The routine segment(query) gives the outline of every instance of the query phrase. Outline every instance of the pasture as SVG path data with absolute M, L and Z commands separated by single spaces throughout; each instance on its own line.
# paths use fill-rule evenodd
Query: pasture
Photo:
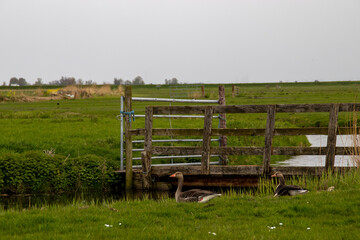
M 24 102 L 24 94 L 33 95 L 37 92 L 47 91 L 52 88 L 41 90 L 33 87 L 16 88 L 17 94 L 21 97 L 0 102 L 0 121 L 1 129 L 0 148 L 2 172 L 0 176 L 0 186 L 8 186 L 1 190 L 12 193 L 24 193 L 64 190 L 68 187 L 62 186 L 49 186 L 45 189 L 32 186 L 34 182 L 32 169 L 26 170 L 20 166 L 11 173 L 5 166 L 9 159 L 27 159 L 29 154 L 35 154 L 41 159 L 49 159 L 38 155 L 44 152 L 52 154 L 67 163 L 72 162 L 84 164 L 78 168 L 85 169 L 89 166 L 87 158 L 96 163 L 97 169 L 104 169 L 103 164 L 108 169 L 120 169 L 120 123 L 116 118 L 120 111 L 120 96 L 115 94 L 95 94 L 89 98 L 38 101 Z M 258 84 L 235 84 L 236 91 L 232 95 L 232 85 L 225 85 L 226 105 L 253 104 L 310 103 L 347 103 L 357 102 L 360 86 L 360 82 L 314 82 L 312 83 L 280 83 Z M 326 127 L 328 123 L 329 113 L 298 114 L 294 113 L 289 114 L 279 113 L 276 117 L 276 127 Z M 227 128 L 264 128 L 266 124 L 266 114 L 227 114 Z M 133 97 L 159 97 L 170 98 L 173 93 L 173 86 L 159 85 L 146 85 L 142 86 L 133 86 Z M 153 128 L 203 128 L 203 119 L 155 119 Z M 264 146 L 264 137 L 259 136 L 228 137 L 228 146 Z M 275 136 L 273 146 L 307 146 L 308 142 L 305 136 Z M 229 164 L 262 164 L 262 156 L 229 156 Z M 92 188 L 83 181 L 87 179 L 80 176 L 69 182 L 69 189 L 75 189 L 82 190 Z M 144 114 L 144 108 L 148 105 L 170 105 L 166 103 L 133 102 L 133 108 L 136 114 Z M 205 99 L 218 99 L 218 85 L 205 85 Z M 340 113 L 339 120 L 339 126 L 353 126 L 353 117 L 346 113 Z M 133 128 L 144 128 L 144 118 L 137 118 L 133 123 Z M 5 95 L 14 90 L 8 87 L 0 87 L 0 94 Z M 100 182 L 95 182 L 96 188 L 114 177 L 110 176 L 107 181 L 105 177 L 98 178 Z M 200 159 L 184 158 L 186 159 L 175 159 L 174 162 L 194 162 Z M 272 163 L 286 159 L 288 156 L 272 156 Z M 54 172 L 63 173 L 64 165 L 56 165 Z M 192 98 L 201 96 L 200 92 L 188 94 L 187 98 Z M 171 160 L 154 160 L 153 163 L 169 163 Z M 142 148 L 142 144 L 134 144 L 133 148 Z M 217 128 L 218 123 L 214 119 L 212 127 Z M 133 157 L 138 157 L 140 152 L 135 152 Z M 173 105 L 183 105 L 180 103 L 169 103 Z M 133 164 L 141 164 L 139 159 Z M 97 176 L 105 176 L 102 171 Z M 21 188 L 15 187 L 19 181 Z M 28 93 L 20 93 L 24 89 Z M 212 142 L 216 146 L 218 142 Z M 15 180 L 12 174 L 16 174 Z
M 120 124 L 116 117 L 120 111 L 120 101 L 118 95 L 106 95 L 82 99 L 71 99 L 29 102 L 7 101 L 0 102 L 0 121 L 1 127 L 0 152 L 4 153 L 52 150 L 57 154 L 72 157 L 77 157 L 89 154 L 103 157 L 115 164 L 119 162 L 120 130 Z M 343 82 L 325 83 L 316 82 L 312 83 L 283 83 L 261 84 L 238 84 L 238 94 L 233 97 L 231 91 L 231 85 L 225 85 L 226 105 L 251 104 L 311 103 L 334 103 L 338 102 L 347 103 L 358 102 L 358 95 L 360 91 L 360 82 Z M 277 114 L 276 127 L 300 127 L 327 126 L 328 114 L 303 114 Z M 249 114 L 245 116 L 227 114 L 227 127 L 232 128 L 249 128 L 264 127 L 266 123 L 266 114 Z M 171 90 L 170 86 L 144 85 L 146 86 L 133 86 L 133 96 L 140 97 L 161 97 L 170 98 Z M 203 128 L 203 120 L 165 119 L 156 119 L 153 127 L 176 128 L 180 127 L 187 128 Z M 261 146 L 264 142 L 262 137 L 244 137 L 240 138 L 229 138 L 228 146 Z M 275 137 L 274 146 L 292 146 L 308 144 L 305 137 Z M 236 157 L 230 157 L 230 164 L 257 164 L 260 160 L 256 157 L 252 158 Z M 218 85 L 205 85 L 205 99 L 218 99 Z M 144 106 L 149 105 L 170 105 L 166 103 L 133 102 L 133 108 L 136 114 L 144 114 Z M 352 117 L 344 114 L 339 117 L 339 125 L 346 126 L 351 123 Z M 144 119 L 137 118 L 133 124 L 133 128 L 144 128 Z M 2 87 L 0 93 L 5 93 L 10 89 Z M 217 121 L 213 121 L 214 127 L 217 127 Z
M 250 191 L 235 190 L 224 192 L 223 196 L 203 205 L 194 203 L 186 204 L 177 204 L 174 199 L 166 197 L 155 200 L 148 198 L 143 199 L 85 203 L 76 201 L 68 205 L 53 205 L 33 207 L 29 209 L 18 209 L 0 210 L 0 239 L 120 239 L 272 239 L 359 239 L 360 206 L 358 202 L 360 195 L 360 173 L 356 170 L 344 175 L 333 174 L 325 175 L 319 179 L 307 177 L 291 179 L 290 183 L 307 187 L 311 192 L 302 196 L 278 198 L 272 198 L 272 192 L 277 184 L 272 180 L 264 180 L 257 189 Z M 106 181 L 115 182 L 110 170 L 119 168 L 120 123 L 116 118 L 120 110 L 119 96 L 108 95 L 89 98 L 24 102 L 13 99 L 9 101 L 0 101 L 0 193 L 8 192 L 17 193 L 50 192 L 61 190 L 81 191 L 91 189 L 95 186 L 107 186 Z M 359 102 L 360 82 L 329 82 L 304 83 L 237 84 L 238 92 L 232 97 L 231 85 L 225 85 L 227 105 L 248 104 L 317 103 L 348 103 Z M 317 113 L 304 115 L 303 114 L 278 114 L 276 123 L 278 127 L 306 127 L 327 126 L 329 114 Z M 251 114 L 244 116 L 227 114 L 227 127 L 265 127 L 266 116 L 261 114 Z M 142 97 L 170 97 L 170 88 L 166 86 L 145 85 L 147 86 L 133 86 L 133 96 Z M 177 127 L 200 128 L 204 125 L 202 120 L 156 119 L 154 127 Z M 304 136 L 274 138 L 274 146 L 295 146 L 309 144 Z M 262 146 L 264 138 L 259 137 L 229 138 L 228 145 Z M 262 159 L 232 156 L 229 164 L 252 164 L 260 163 Z M 205 99 L 217 99 L 218 85 L 205 85 Z M 347 114 L 339 114 L 339 126 L 352 126 L 357 119 Z M 133 108 L 136 114 L 144 114 L 145 105 L 170 105 L 165 103 L 149 103 L 133 102 Z M 144 119 L 138 118 L 133 123 L 133 128 L 144 128 Z M 6 188 L 10 178 L 14 187 L 21 185 L 19 189 Z M 1 87 L 0 94 L 7 94 L 8 88 Z M 335 190 L 331 192 L 325 190 L 331 186 L 335 186 Z M 49 166 L 49 171 L 42 171 L 43 166 Z M 7 175 L 11 166 L 13 176 Z M 43 154 L 44 149 L 50 154 Z M 11 160 L 12 166 L 6 164 Z

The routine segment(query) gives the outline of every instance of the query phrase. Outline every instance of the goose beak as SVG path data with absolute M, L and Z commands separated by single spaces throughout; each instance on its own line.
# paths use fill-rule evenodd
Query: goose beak
M 271 175 L 271 177 L 276 177 L 276 174 L 272 174 L 274 175 Z
M 170 175 L 170 177 L 176 177 L 175 174 L 176 176 L 175 172 L 174 174 Z

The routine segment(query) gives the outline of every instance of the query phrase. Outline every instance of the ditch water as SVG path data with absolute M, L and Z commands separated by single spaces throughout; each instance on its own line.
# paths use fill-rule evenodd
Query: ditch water
M 325 162 L 326 156 L 324 155 L 303 155 L 299 156 L 295 156 L 283 162 L 279 162 L 278 165 L 285 166 L 325 166 Z M 355 160 L 360 160 L 359 156 L 343 155 L 335 155 L 335 166 L 342 167 L 355 166 Z M 337 135 L 337 147 L 353 147 L 354 143 L 360 143 L 360 138 L 359 134 L 355 140 L 353 135 Z M 312 147 L 326 147 L 327 143 L 327 135 L 308 135 L 307 137 Z M 360 147 L 360 144 L 355 144 L 355 146 Z
M 117 200 L 129 199 L 133 200 L 137 199 L 150 198 L 156 200 L 164 198 L 174 197 L 174 193 L 170 191 L 156 191 L 148 193 L 141 191 L 135 191 L 131 193 L 120 192 L 118 193 L 109 192 L 103 193 L 105 192 L 75 192 L 56 194 L 34 194 L 12 195 L 0 195 L 0 210 L 17 209 L 19 210 L 26 209 L 33 207 L 51 206 L 58 205 L 63 206 L 75 203 L 80 203 L 85 205 L 90 204 L 100 204 L 108 202 L 110 203 Z

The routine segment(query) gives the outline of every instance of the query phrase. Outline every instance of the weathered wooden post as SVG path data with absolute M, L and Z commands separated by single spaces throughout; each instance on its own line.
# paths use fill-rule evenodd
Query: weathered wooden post
M 236 86 L 232 85 L 232 96 L 234 99 L 235 95 L 235 87 Z
M 143 188 L 147 190 L 151 189 L 152 187 L 151 170 L 151 166 L 152 144 L 152 139 L 153 117 L 153 108 L 151 107 L 146 107 L 145 110 L 145 127 L 144 146 L 144 150 L 141 154 L 142 160 L 143 184 Z
M 274 105 L 269 105 L 267 111 L 267 119 L 265 133 L 265 145 L 263 159 L 263 174 L 265 175 L 270 173 L 270 164 L 272 148 L 272 142 L 274 133 L 275 123 L 275 116 L 276 106 Z
M 327 149 L 325 166 L 326 170 L 330 170 L 329 169 L 333 170 L 334 168 L 336 149 L 336 141 L 337 135 L 336 137 L 337 127 L 338 117 L 339 105 L 337 104 L 331 104 L 330 109 L 329 119 L 328 130 Z
M 133 187 L 133 179 L 132 160 L 132 137 L 130 133 L 130 131 L 132 127 L 131 118 L 130 114 L 125 114 L 125 140 L 126 160 L 126 190 L 131 190 Z M 125 101 L 124 112 L 130 113 L 132 110 L 132 90 L 131 86 L 126 86 L 125 89 Z
M 204 98 L 205 96 L 205 88 L 203 84 L 201 87 L 202 96 L 200 97 Z
M 211 156 L 210 150 L 211 138 L 212 124 L 212 120 L 214 108 L 211 106 L 206 106 L 205 110 L 204 123 L 203 139 L 202 154 L 201 169 L 201 173 L 205 175 L 210 173 L 210 154 Z
M 219 104 L 220 106 L 224 106 L 226 105 L 225 100 L 225 90 L 224 85 L 219 85 Z M 226 128 L 226 113 L 220 113 L 219 116 L 219 128 Z M 227 145 L 227 136 L 220 136 L 219 141 L 220 148 L 221 147 L 226 147 Z M 228 156 L 226 155 L 221 155 L 220 158 L 220 165 L 227 165 L 228 160 Z

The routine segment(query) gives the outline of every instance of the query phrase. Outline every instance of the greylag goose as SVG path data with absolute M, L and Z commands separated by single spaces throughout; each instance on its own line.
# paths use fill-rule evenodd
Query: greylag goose
M 198 189 L 193 189 L 183 192 L 182 191 L 184 180 L 183 174 L 181 172 L 177 172 L 169 176 L 179 179 L 178 180 L 178 186 L 175 195 L 176 202 L 196 202 L 203 203 L 207 202 L 213 198 L 220 196 L 222 195 L 210 191 Z
M 308 190 L 294 185 L 285 185 L 285 180 L 283 174 L 280 172 L 276 172 L 270 177 L 277 177 L 279 181 L 279 183 L 274 193 L 274 196 L 272 197 L 283 196 L 287 195 L 294 196 L 300 194 L 304 194 L 308 192 Z

